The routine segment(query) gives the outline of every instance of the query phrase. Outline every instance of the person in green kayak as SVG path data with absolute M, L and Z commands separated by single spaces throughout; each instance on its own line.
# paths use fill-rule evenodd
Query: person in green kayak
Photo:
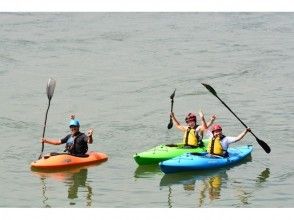
M 227 157 L 229 156 L 227 150 L 230 144 L 233 143 L 240 141 L 247 133 L 251 131 L 251 129 L 249 128 L 247 128 L 237 136 L 235 137 L 230 137 L 223 135 L 221 125 L 217 124 L 216 124 L 212 126 L 211 131 L 212 132 L 207 132 L 207 133 L 210 138 L 210 139 L 207 150 L 208 153 L 214 156 L 218 156 Z
M 171 117 L 176 128 L 181 131 L 184 132 L 183 142 L 185 145 L 193 148 L 198 147 L 203 147 L 204 145 L 202 141 L 204 133 L 213 123 L 216 118 L 215 114 L 212 116 L 210 122 L 206 123 L 203 112 L 200 110 L 199 114 L 201 121 L 201 125 L 198 125 L 196 115 L 193 113 L 189 113 L 186 115 L 185 120 L 187 124 L 187 126 L 185 126 L 181 125 L 175 116 L 173 112 L 171 113 Z
M 81 156 L 85 154 L 88 150 L 88 144 L 92 144 L 93 142 L 93 129 L 89 129 L 86 134 L 79 131 L 80 125 L 79 120 L 76 120 L 74 115 L 71 115 L 71 119 L 69 125 L 71 133 L 61 139 L 54 139 L 42 138 L 40 142 L 45 143 L 56 145 L 66 144 L 64 152 L 68 151 L 68 153 L 72 155 Z

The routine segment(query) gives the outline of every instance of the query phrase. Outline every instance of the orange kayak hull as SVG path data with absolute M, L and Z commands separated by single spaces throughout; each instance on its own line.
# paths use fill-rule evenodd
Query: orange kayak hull
M 61 154 L 52 156 L 48 155 L 43 156 L 42 158 L 38 160 L 31 163 L 31 168 L 38 169 L 58 169 L 77 166 L 81 166 L 99 163 L 106 161 L 109 158 L 106 154 L 98 152 L 93 152 L 93 151 L 88 153 L 85 157 L 80 157 L 74 156 L 67 154 Z

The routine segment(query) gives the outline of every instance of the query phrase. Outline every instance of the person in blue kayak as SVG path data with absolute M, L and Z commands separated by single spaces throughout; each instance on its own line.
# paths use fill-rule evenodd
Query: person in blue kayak
M 241 133 L 237 136 L 235 137 L 230 137 L 223 135 L 221 125 L 217 124 L 214 124 L 211 129 L 211 133 L 209 132 L 207 132 L 209 137 L 210 137 L 210 141 L 208 145 L 207 152 L 213 156 L 218 156 L 227 157 L 229 156 L 227 150 L 230 144 L 233 143 L 240 141 L 247 133 L 251 131 L 251 129 L 249 128 L 247 128 Z
M 203 147 L 204 145 L 202 141 L 204 132 L 205 131 L 210 127 L 216 118 L 215 114 L 212 116 L 210 122 L 206 123 L 203 112 L 200 110 L 199 114 L 201 121 L 201 125 L 198 125 L 196 115 L 193 113 L 188 113 L 185 118 L 185 120 L 187 124 L 187 126 L 182 126 L 176 118 L 173 112 L 171 113 L 171 117 L 176 128 L 181 131 L 184 132 L 183 143 L 187 146 L 194 148 L 199 147 Z
M 54 139 L 42 138 L 40 142 L 56 145 L 66 144 L 64 152 L 68 151 L 69 154 L 79 156 L 85 155 L 88 150 L 88 144 L 92 144 L 93 142 L 93 129 L 88 129 L 87 134 L 80 132 L 79 127 L 80 129 L 80 124 L 79 120 L 76 120 L 74 115 L 71 115 L 71 119 L 69 125 L 71 133 L 61 139 Z

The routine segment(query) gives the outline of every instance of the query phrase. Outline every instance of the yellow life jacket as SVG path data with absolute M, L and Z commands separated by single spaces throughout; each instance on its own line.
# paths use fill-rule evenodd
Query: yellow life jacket
M 188 128 L 185 133 L 183 139 L 184 144 L 188 146 L 196 147 L 198 146 L 198 142 L 200 138 L 199 137 L 197 133 L 196 132 L 196 131 L 197 125 L 196 128 L 194 128 L 188 127 Z M 195 134 L 196 133 L 196 136 Z
M 216 155 L 223 156 L 224 152 L 221 142 L 221 140 L 226 136 L 221 136 L 223 137 L 213 137 L 210 141 L 208 145 L 207 152 L 211 154 Z

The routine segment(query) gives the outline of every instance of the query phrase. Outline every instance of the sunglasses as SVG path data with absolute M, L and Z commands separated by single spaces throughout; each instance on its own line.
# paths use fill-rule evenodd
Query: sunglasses
M 78 128 L 78 126 L 70 126 L 71 130 L 73 128 Z

